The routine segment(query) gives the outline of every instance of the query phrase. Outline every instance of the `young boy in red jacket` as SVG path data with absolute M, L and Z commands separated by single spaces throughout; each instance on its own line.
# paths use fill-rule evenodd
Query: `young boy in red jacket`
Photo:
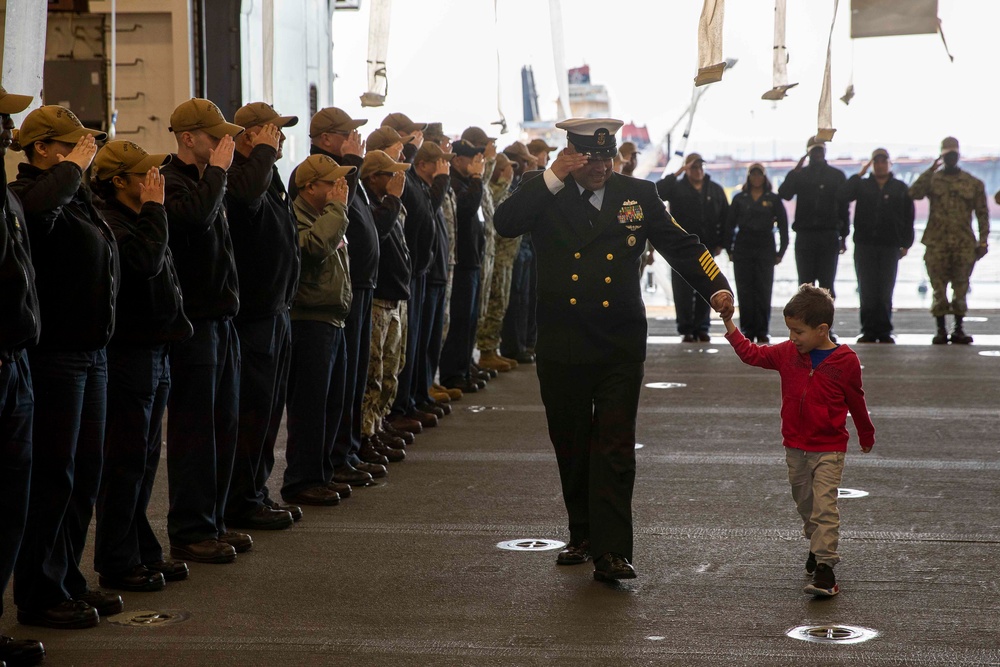
M 840 592 L 832 568 L 841 560 L 837 551 L 839 536 L 838 488 L 841 481 L 849 436 L 846 426 L 847 412 L 852 415 L 863 452 L 868 453 L 873 448 L 875 430 L 868 413 L 863 391 L 860 362 L 855 352 L 845 345 L 836 345 L 830 337 L 835 305 L 828 290 L 804 283 L 783 310 L 790 340 L 774 345 L 756 345 L 745 338 L 730 319 L 724 321 L 727 331 L 726 337 L 745 364 L 779 371 L 781 381 L 781 429 L 793 499 L 804 524 L 803 531 L 810 544 L 810 552 L 805 566 L 813 581 L 804 588 L 805 593 L 827 598 Z

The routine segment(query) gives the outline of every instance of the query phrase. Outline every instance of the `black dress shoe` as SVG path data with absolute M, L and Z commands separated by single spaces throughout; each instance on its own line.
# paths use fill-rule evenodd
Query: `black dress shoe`
M 0 662 L 6 662 L 9 667 L 29 667 L 41 663 L 45 656 L 45 651 L 41 642 L 29 639 L 17 640 L 7 636 L 0 635 Z
M 373 478 L 370 474 L 363 472 L 348 464 L 341 466 L 334 466 L 333 482 L 348 484 L 352 486 L 364 486 L 373 482 Z
M 253 541 L 250 535 L 241 532 L 233 531 L 226 531 L 220 535 L 219 540 L 233 547 L 236 553 L 244 553 L 250 550 L 253 545 Z
M 446 416 L 451 414 L 452 410 L 451 406 L 447 403 L 432 399 L 431 404 L 439 408 L 443 411 Z
M 589 540 L 583 540 L 576 544 L 569 544 L 557 555 L 557 565 L 573 565 L 585 563 L 590 560 L 591 556 L 589 552 L 590 545 Z
M 463 394 L 470 393 L 475 393 L 479 391 L 480 387 L 477 383 L 464 379 L 457 379 L 455 380 L 443 383 L 447 389 L 459 389 Z M 483 387 L 485 387 L 485 383 L 483 383 Z
M 334 482 L 330 482 L 325 486 L 330 490 L 336 492 L 340 497 L 342 499 L 350 497 L 352 490 L 349 484 Z
M 236 558 L 236 550 L 228 544 L 215 539 L 208 539 L 200 542 L 184 545 L 171 545 L 170 554 L 172 558 L 180 560 L 212 564 L 222 564 L 234 562 Z
M 159 591 L 165 588 L 166 581 L 163 574 L 149 569 L 142 565 L 138 565 L 128 571 L 115 574 L 99 574 L 99 585 L 104 588 L 137 592 L 148 592 Z
M 611 582 L 623 579 L 633 579 L 637 576 L 634 568 L 625 557 L 617 554 L 607 553 L 594 561 L 595 566 L 594 579 L 601 581 Z
M 294 520 L 290 512 L 276 509 L 263 505 L 244 517 L 226 518 L 226 525 L 237 528 L 265 530 L 282 530 L 293 526 Z
M 470 371 L 471 375 L 487 381 L 498 377 L 498 371 L 490 368 L 484 368 L 474 365 Z
M 697 342 L 697 340 L 695 336 L 690 334 L 686 334 L 682 336 L 682 342 L 685 343 L 692 343 Z
M 150 563 L 145 563 L 144 566 L 149 570 L 161 573 L 164 577 L 165 581 L 172 582 L 185 580 L 189 574 L 189 569 L 186 563 L 169 560 L 162 560 Z
M 272 509 L 289 512 L 295 522 L 301 520 L 303 516 L 303 512 L 301 507 L 296 505 L 278 503 L 278 502 L 268 497 L 264 501 L 265 505 Z
M 363 461 L 353 466 L 358 470 L 365 472 L 371 475 L 373 479 L 385 478 L 387 475 L 387 468 L 383 465 L 370 463 Z
M 79 629 L 95 627 L 99 624 L 100 617 L 97 610 L 85 602 L 73 600 L 68 600 L 49 609 L 37 611 L 32 611 L 17 609 L 17 619 L 20 624 L 57 629 Z
M 123 599 L 119 595 L 100 591 L 89 591 L 74 597 L 74 601 L 85 603 L 95 609 L 100 616 L 109 616 L 122 613 L 124 609 Z
M 297 494 L 289 496 L 283 496 L 285 501 L 299 505 L 330 506 L 339 504 L 340 500 L 339 494 L 328 489 L 325 485 L 308 488 L 302 491 Z
M 443 409 L 436 405 L 425 403 L 417 405 L 417 409 L 421 412 L 431 414 L 441 420 L 446 415 Z
M 529 364 L 534 364 L 536 359 L 535 354 L 531 352 L 525 351 L 512 356 L 518 363 Z M 512 355 L 506 355 L 501 352 L 501 356 L 508 357 Z

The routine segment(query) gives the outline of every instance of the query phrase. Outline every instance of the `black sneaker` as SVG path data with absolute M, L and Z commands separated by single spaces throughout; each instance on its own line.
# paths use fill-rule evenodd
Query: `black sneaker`
M 812 595 L 819 597 L 831 597 L 839 594 L 839 587 L 836 582 L 833 570 L 829 565 L 823 564 L 818 564 L 812 578 L 812 582 L 804 587 L 803 592 Z
M 815 572 L 817 565 L 815 554 L 810 551 L 805 565 L 806 574 L 811 575 Z

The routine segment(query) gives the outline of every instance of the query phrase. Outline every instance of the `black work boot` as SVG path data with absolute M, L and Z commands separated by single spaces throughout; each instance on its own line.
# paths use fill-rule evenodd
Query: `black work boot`
M 963 329 L 963 318 L 956 316 L 954 329 L 950 339 L 951 343 L 956 344 L 967 345 L 973 343 L 973 338 L 965 333 Z
M 946 327 L 945 316 L 936 316 L 937 328 L 937 332 L 932 340 L 932 344 L 939 345 L 947 344 L 949 339 Z

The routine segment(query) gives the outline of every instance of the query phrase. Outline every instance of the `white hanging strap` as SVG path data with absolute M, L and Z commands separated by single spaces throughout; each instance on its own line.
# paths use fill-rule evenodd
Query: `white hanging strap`
M 789 84 L 787 72 L 788 55 L 785 43 L 786 13 L 787 0 L 775 0 L 774 42 L 773 51 L 773 88 L 762 95 L 762 99 L 776 101 L 784 98 L 788 89 L 798 85 L 798 83 Z
M 386 65 L 392 0 L 371 0 L 370 9 L 367 67 L 368 91 L 361 95 L 361 101 L 362 107 L 375 107 L 384 105 L 387 94 L 387 69 Z
M 849 104 L 855 95 L 855 91 L 853 83 L 853 78 L 855 63 L 855 44 L 852 38 L 851 45 L 851 65 L 849 82 L 844 95 L 839 98 L 845 105 L 849 105 Z
M 827 53 L 818 111 L 818 129 L 816 137 L 822 141 L 831 141 L 836 131 L 832 124 L 831 64 L 832 38 L 840 0 L 834 0 L 834 9 L 827 49 Z
M 699 23 L 698 35 L 699 69 L 694 81 L 696 86 L 700 86 L 720 81 L 726 65 L 722 57 L 722 46 L 725 0 L 705 0 Z

